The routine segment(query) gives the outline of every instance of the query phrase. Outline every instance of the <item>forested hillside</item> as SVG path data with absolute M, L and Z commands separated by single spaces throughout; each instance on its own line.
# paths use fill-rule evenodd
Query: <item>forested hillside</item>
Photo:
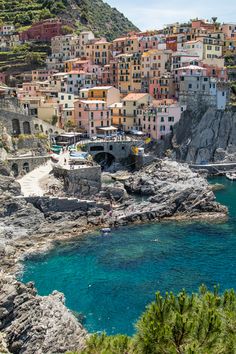
M 40 20 L 55 17 L 60 17 L 70 21 L 75 30 L 79 31 L 85 28 L 93 30 L 95 34 L 105 36 L 110 40 L 132 30 L 137 30 L 137 28 L 122 14 L 116 9 L 112 8 L 101 0 L 0 0 L 0 21 L 12 23 L 18 28 L 22 28 Z

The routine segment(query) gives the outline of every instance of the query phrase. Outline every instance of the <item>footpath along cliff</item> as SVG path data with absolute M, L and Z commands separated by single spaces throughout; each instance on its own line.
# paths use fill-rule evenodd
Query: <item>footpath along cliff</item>
M 20 262 L 24 257 L 49 250 L 56 242 L 77 238 L 82 234 L 105 226 L 114 227 L 133 223 L 156 222 L 167 219 L 188 220 L 200 219 L 215 220 L 221 220 L 227 217 L 227 208 L 216 202 L 215 197 L 205 178 L 189 169 L 187 165 L 181 164 L 168 160 L 158 160 L 142 170 L 128 176 L 124 183 L 116 182 L 110 186 L 105 186 L 92 200 L 85 203 L 80 203 L 78 209 L 72 211 L 65 208 L 65 202 L 62 212 L 59 207 L 55 208 L 56 199 L 40 197 L 37 201 L 25 200 L 21 195 L 20 185 L 10 174 L 3 164 L 0 164 L 0 269 L 0 342 L 12 353 L 21 353 L 34 354 L 36 347 L 39 354 L 62 353 L 68 350 L 78 350 L 84 346 L 88 334 L 70 311 L 65 307 L 63 295 L 56 292 L 46 297 L 38 296 L 33 284 L 23 285 L 15 279 L 16 272 L 20 270 Z M 134 195 L 146 196 L 146 201 L 140 202 Z M 112 197 L 112 215 L 109 213 Z

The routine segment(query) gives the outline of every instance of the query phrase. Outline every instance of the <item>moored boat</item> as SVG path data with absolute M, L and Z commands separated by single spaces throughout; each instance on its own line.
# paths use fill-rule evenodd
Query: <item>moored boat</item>
M 232 181 L 235 181 L 236 179 L 236 173 L 227 173 L 226 175 L 226 179 L 227 178 Z

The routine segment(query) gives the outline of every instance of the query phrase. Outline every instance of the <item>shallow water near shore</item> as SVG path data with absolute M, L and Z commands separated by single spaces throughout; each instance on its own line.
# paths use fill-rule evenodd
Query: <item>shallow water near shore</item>
M 66 305 L 72 310 L 85 315 L 84 325 L 90 332 L 105 331 L 109 334 L 123 333 L 131 335 L 135 332 L 134 324 L 145 309 L 145 306 L 153 300 L 157 289 L 162 292 L 171 291 L 176 293 L 184 287 L 188 292 L 196 291 L 203 282 L 211 288 L 218 283 L 222 291 L 227 288 L 236 288 L 236 182 L 231 182 L 221 177 L 212 179 L 213 183 L 225 183 L 226 189 L 216 192 L 217 200 L 230 208 L 230 217 L 228 222 L 219 224 L 201 223 L 166 223 L 127 227 L 112 231 L 110 236 L 102 236 L 97 233 L 80 239 L 76 242 L 71 242 L 58 246 L 48 254 L 39 255 L 24 262 L 24 271 L 21 277 L 22 282 L 34 281 L 40 295 L 47 295 L 54 290 L 62 291 L 66 297 Z

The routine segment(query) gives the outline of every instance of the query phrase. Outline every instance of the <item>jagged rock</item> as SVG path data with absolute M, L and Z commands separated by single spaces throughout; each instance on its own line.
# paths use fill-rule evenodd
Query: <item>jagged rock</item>
M 6 342 L 11 353 L 15 354 L 19 354 L 23 353 L 30 354 L 36 353 L 41 354 L 64 353 L 69 350 L 79 350 L 83 348 L 88 334 L 70 311 L 64 305 L 65 302 L 64 295 L 55 291 L 51 295 L 44 297 L 38 296 L 36 291 L 32 283 L 24 284 L 14 281 L 14 278 L 0 276 L 1 297 L 0 302 L 0 329 L 6 336 Z
M 0 175 L 6 176 L 10 176 L 10 171 L 8 167 L 1 161 L 0 162 Z
M 123 184 L 119 182 L 116 182 L 112 185 L 105 185 L 104 184 L 103 189 L 100 195 L 106 198 L 117 201 L 122 202 L 128 198 L 128 195 L 125 189 Z
M 164 160 L 154 163 L 147 168 L 134 174 L 125 182 L 125 186 L 128 192 L 138 194 L 145 196 L 151 196 L 148 200 L 149 203 L 158 204 L 158 208 L 154 207 L 152 210 L 159 217 L 171 216 L 180 213 L 197 213 L 218 212 L 227 213 L 227 208 L 215 202 L 215 197 L 211 189 L 206 180 L 198 174 L 191 171 L 187 165 L 167 160 Z M 151 209 L 150 205 L 147 203 L 139 203 L 135 209 L 135 213 L 139 212 L 142 213 Z

